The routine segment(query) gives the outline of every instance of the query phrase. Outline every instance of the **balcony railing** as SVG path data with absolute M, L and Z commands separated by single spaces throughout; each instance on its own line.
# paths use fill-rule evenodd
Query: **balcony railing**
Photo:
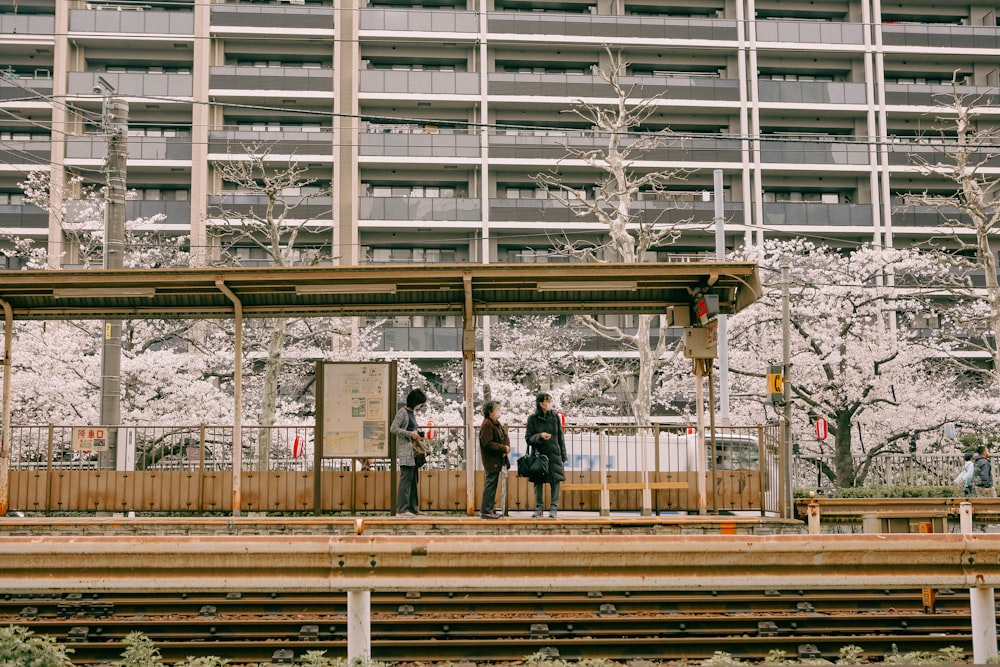
M 363 220 L 451 221 L 475 222 L 481 220 L 480 199 L 457 198 L 396 197 L 361 197 L 359 217 Z
M 212 4 L 211 9 L 212 28 L 228 27 L 239 28 L 262 28 L 270 30 L 280 29 L 319 30 L 333 31 L 335 11 L 331 6 L 304 6 L 237 4 Z
M 995 107 L 1000 105 L 1000 93 L 993 87 L 959 86 L 954 89 L 949 85 L 890 84 L 885 84 L 885 95 L 886 103 L 890 105 L 935 106 L 952 102 L 955 93 L 963 97 L 976 99 L 978 105 Z
M 37 36 L 44 36 L 51 39 L 54 34 L 54 15 L 18 14 L 0 14 L 0 34 L 9 34 Z
M 308 155 L 333 157 L 333 136 L 331 131 L 309 132 L 290 130 L 267 131 L 225 130 L 209 131 L 209 153 L 218 154 L 232 153 L 241 154 L 245 152 L 244 147 L 258 145 L 266 145 L 276 154 Z
M 902 24 L 884 24 L 881 26 L 883 46 L 894 46 L 957 49 L 1000 49 L 1000 32 L 993 26 L 922 25 Z
M 540 224 L 557 224 L 594 223 L 598 221 L 595 215 L 577 215 L 564 204 L 556 200 L 520 199 L 490 199 L 490 219 L 494 222 L 518 222 Z M 636 201 L 630 209 L 634 222 L 646 224 L 710 224 L 714 219 L 714 204 L 709 202 L 643 201 Z M 742 214 L 743 206 L 739 203 L 725 203 L 724 210 L 725 219 L 735 220 Z
M 887 146 L 889 165 L 913 165 L 922 162 L 933 164 L 941 163 L 954 165 L 954 159 L 947 156 L 954 154 L 958 146 L 954 141 L 946 142 L 939 139 L 929 139 L 925 142 L 919 140 L 890 143 Z M 991 168 L 1000 167 L 1000 154 L 984 146 L 977 151 L 970 146 L 969 163 Z
M 220 210 L 238 216 L 244 216 L 252 212 L 261 217 L 265 215 L 267 203 L 266 195 L 244 194 L 217 194 L 208 196 L 209 216 L 219 215 Z M 289 210 L 289 219 L 315 219 L 325 221 L 331 219 L 333 200 L 330 196 L 300 197 L 287 196 L 283 199 L 290 206 L 295 206 L 294 210 Z M 278 216 L 285 211 L 285 207 L 279 203 L 275 207 L 274 215 Z
M 863 44 L 864 38 L 864 25 L 855 23 L 814 21 L 760 20 L 755 22 L 757 42 L 783 42 L 822 44 Z
M 968 214 L 960 212 L 956 207 L 945 207 L 941 209 L 925 205 L 904 205 L 900 204 L 892 209 L 891 216 L 891 222 L 894 227 L 950 227 L 956 224 L 972 226 L 971 219 Z
M 552 13 L 504 12 L 490 12 L 488 16 L 488 29 L 491 34 L 503 33 L 517 35 L 543 35 L 576 37 L 690 40 L 733 41 L 737 40 L 737 21 L 725 19 L 696 19 L 642 16 L 608 16 Z
M 190 137 L 165 137 L 132 136 L 128 137 L 128 159 L 133 160 L 166 160 L 189 161 L 192 154 Z M 66 157 L 70 159 L 105 159 L 107 152 L 107 141 L 105 137 L 94 135 L 67 137 L 66 144 Z
M 866 165 L 870 162 L 868 145 L 861 143 L 835 143 L 831 141 L 781 140 L 768 140 L 761 142 L 761 158 L 764 163 L 836 165 Z
M 763 204 L 764 226 L 781 226 L 800 225 L 821 227 L 833 226 L 872 227 L 872 206 L 867 204 L 834 204 L 818 202 L 769 202 Z
M 864 83 L 783 81 L 761 80 L 758 84 L 760 102 L 802 103 L 811 104 L 866 104 L 865 87 Z
M 271 67 L 233 66 L 217 66 L 210 68 L 210 87 L 214 89 L 265 91 L 300 91 L 313 93 L 320 92 L 333 93 L 334 71 L 330 68 Z
M 488 76 L 490 95 L 546 96 L 571 97 L 600 97 L 613 98 L 616 92 L 600 77 L 587 74 L 493 73 Z M 645 76 L 622 77 L 620 81 L 625 90 L 634 87 L 635 95 L 650 98 L 658 96 L 665 99 L 678 100 L 739 101 L 739 84 L 738 80 L 703 77 L 694 78 Z
M 26 204 L 19 205 L 13 204 L 11 205 L 0 205 L 0 229 L 7 230 L 24 228 L 45 230 L 48 226 L 48 214 L 34 205 Z
M 191 220 L 191 206 L 189 201 L 167 200 L 135 200 L 126 202 L 126 220 L 134 220 L 140 218 L 149 218 L 159 215 L 165 216 L 160 224 L 173 225 L 189 225 Z
M 361 10 L 360 30 L 405 32 L 409 31 L 459 33 L 473 33 L 478 31 L 478 13 L 469 11 L 413 9 L 392 9 L 367 7 Z
M 490 155 L 494 158 L 521 159 L 562 159 L 568 156 L 568 149 L 584 151 L 608 148 L 608 137 L 588 131 L 563 132 L 519 130 L 514 133 L 496 132 L 490 134 Z M 741 140 L 728 138 L 674 138 L 664 134 L 662 145 L 637 150 L 633 155 L 644 160 L 676 162 L 740 162 Z M 633 142 L 622 139 L 622 144 L 625 148 Z
M 30 164 L 34 169 L 39 163 L 48 162 L 50 157 L 51 143 L 48 138 L 33 140 L 8 140 L 0 141 L 0 161 L 7 165 L 20 164 Z
M 478 134 L 471 134 L 466 131 L 450 131 L 441 133 L 415 132 L 367 132 L 360 135 L 360 155 L 415 157 L 453 157 L 476 158 L 480 157 L 480 142 Z
M 360 77 L 360 93 L 388 93 L 422 95 L 478 95 L 480 90 L 478 73 L 468 72 L 440 71 L 370 70 L 362 70 Z
M 51 76 L 45 76 L 32 78 L 24 77 L 16 79 L 16 83 L 0 80 L 0 101 L 13 100 L 21 100 L 32 97 L 33 92 L 39 98 L 51 97 L 53 82 Z M 51 71 L 45 68 L 46 73 Z
M 192 74 L 172 73 L 69 72 L 68 93 L 75 95 L 85 95 L 92 96 L 99 77 L 103 77 L 114 89 L 118 95 L 125 96 L 188 97 L 192 97 L 193 85 Z
M 149 34 L 194 35 L 194 11 L 133 10 L 129 11 L 119 11 L 104 9 L 78 9 L 69 11 L 69 33 L 82 32 L 120 33 L 145 35 Z

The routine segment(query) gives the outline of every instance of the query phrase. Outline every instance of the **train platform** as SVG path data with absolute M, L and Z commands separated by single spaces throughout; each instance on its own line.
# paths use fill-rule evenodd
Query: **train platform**
M 560 511 L 557 518 L 533 517 L 531 510 L 514 510 L 502 518 L 489 520 L 455 513 L 431 512 L 411 517 L 400 517 L 383 514 L 310 516 L 269 515 L 225 516 L 131 516 L 127 515 L 33 516 L 8 516 L 0 519 L 0 535 L 121 535 L 125 536 L 162 535 L 469 535 L 755 535 L 800 534 L 806 532 L 802 521 L 770 517 L 717 514 L 698 515 L 670 514 L 643 516 L 637 513 L 616 513 L 609 516 L 601 516 L 593 512 Z

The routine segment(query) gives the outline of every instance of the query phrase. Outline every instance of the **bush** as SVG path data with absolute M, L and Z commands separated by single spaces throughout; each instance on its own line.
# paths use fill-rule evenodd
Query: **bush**
M 6 628 L 0 628 L 0 667 L 72 667 L 72 663 L 67 654 L 73 651 L 57 644 L 53 638 L 46 636 L 37 636 L 29 629 L 17 626 L 10 626 Z

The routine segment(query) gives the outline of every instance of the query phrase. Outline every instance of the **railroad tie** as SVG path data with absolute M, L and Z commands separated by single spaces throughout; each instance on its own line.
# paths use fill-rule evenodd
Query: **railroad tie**
M 758 637 L 773 637 L 778 635 L 778 629 L 776 624 L 772 621 L 762 621 L 758 623 Z
M 822 654 L 814 644 L 803 644 L 798 646 L 798 653 L 799 659 L 818 659 L 822 657 Z
M 304 625 L 300 627 L 298 635 L 299 640 L 306 641 L 314 641 L 319 639 L 319 625 Z
M 292 664 L 294 661 L 294 652 L 290 649 L 278 649 L 272 654 L 271 663 L 274 664 Z

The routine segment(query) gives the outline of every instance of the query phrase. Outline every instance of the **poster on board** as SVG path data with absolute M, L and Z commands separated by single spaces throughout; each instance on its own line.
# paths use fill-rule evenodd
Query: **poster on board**
M 320 378 L 321 400 L 317 417 L 321 417 L 322 458 L 385 458 L 389 456 L 389 426 L 393 416 L 390 412 L 395 388 L 394 362 L 319 362 L 318 369 Z

